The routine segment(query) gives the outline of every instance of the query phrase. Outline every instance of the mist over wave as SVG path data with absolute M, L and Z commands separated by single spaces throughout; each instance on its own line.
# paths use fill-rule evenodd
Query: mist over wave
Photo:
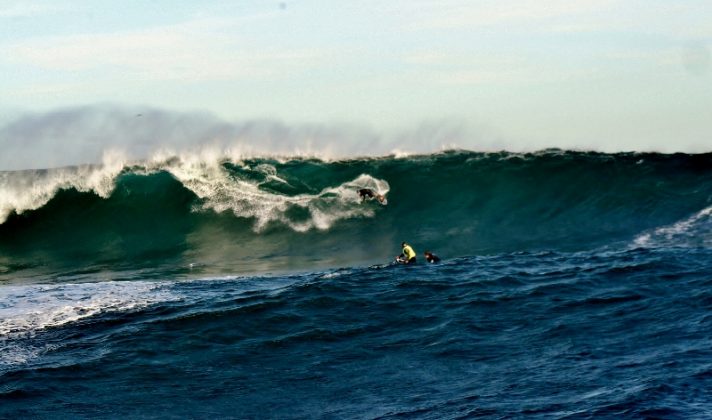
M 427 153 L 447 148 L 469 146 L 485 150 L 503 147 L 481 130 L 466 129 L 461 123 L 447 122 L 423 123 L 403 131 L 387 135 L 362 125 L 342 123 L 324 124 L 290 124 L 270 119 L 229 122 L 207 113 L 197 112 L 176 112 L 153 108 L 110 105 L 97 105 L 62 109 L 44 113 L 24 114 L 0 126 L 0 170 L 42 169 L 84 164 L 97 164 L 106 160 L 106 154 L 129 161 L 150 159 L 157 155 L 174 155 L 207 154 L 228 155 L 234 158 L 269 157 L 317 157 L 323 159 L 335 159 L 358 156 L 377 156 L 395 153 Z M 478 144 L 471 143 L 477 138 Z
M 225 120 L 207 112 L 182 112 L 151 107 L 110 104 L 97 104 L 63 108 L 44 112 L 7 112 L 0 122 L 0 170 L 46 169 L 69 166 L 106 163 L 107 155 L 113 160 L 120 156 L 124 161 L 149 160 L 158 155 L 211 155 L 229 156 L 234 159 L 314 157 L 324 160 L 395 155 L 400 156 L 432 153 L 454 149 L 488 152 L 502 151 L 528 153 L 551 148 L 611 153 L 628 152 L 675 152 L 698 153 L 711 151 L 702 137 L 695 145 L 678 144 L 673 140 L 661 148 L 641 146 L 639 142 L 612 142 L 610 138 L 594 142 L 572 138 L 556 142 L 507 137 L 501 129 L 474 117 L 467 120 L 428 120 L 398 129 L 377 129 L 366 124 L 346 122 L 294 123 L 271 118 L 244 120 Z

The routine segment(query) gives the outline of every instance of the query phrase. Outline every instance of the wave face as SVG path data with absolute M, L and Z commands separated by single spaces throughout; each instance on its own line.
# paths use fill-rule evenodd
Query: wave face
M 449 152 L 427 155 L 327 161 L 299 158 L 233 160 L 220 155 L 160 156 L 137 164 L 108 157 L 102 165 L 0 173 L 0 279 L 36 276 L 66 268 L 68 274 L 80 266 L 89 271 L 160 266 L 172 272 L 244 273 L 360 265 L 386 261 L 399 252 L 400 241 L 409 241 L 420 254 L 425 248 L 450 256 L 545 250 L 574 251 L 609 246 L 709 246 L 712 241 L 712 155 L 606 154 L 552 150 L 532 154 Z M 388 196 L 388 205 L 360 201 L 356 191 L 365 186 Z

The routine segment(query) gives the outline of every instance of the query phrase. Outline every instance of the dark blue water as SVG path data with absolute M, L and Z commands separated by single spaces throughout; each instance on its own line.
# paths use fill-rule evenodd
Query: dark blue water
M 0 414 L 7 418 L 38 417 L 147 417 L 374 418 L 383 417 L 456 418 L 472 416 L 562 418 L 602 416 L 621 418 L 704 418 L 712 414 L 712 252 L 705 249 L 637 249 L 627 251 L 570 253 L 520 253 L 455 259 L 433 266 L 355 268 L 284 277 L 212 278 L 187 281 L 121 281 L 3 288 L 2 312 L 16 304 L 42 306 L 32 326 L 22 325 L 16 307 L 14 323 L 3 321 Z M 53 325 L 40 329 L 41 318 Z M 73 321 L 56 322 L 63 316 Z
M 66 182 L 45 197 L 29 196 L 37 206 L 16 202 L 0 226 L 0 418 L 474 418 L 712 418 L 712 167 L 709 156 L 550 153 L 528 156 L 457 153 L 422 157 L 341 162 L 295 161 L 245 169 L 223 161 L 215 170 L 223 175 L 190 177 L 175 169 L 143 172 L 128 168 L 113 176 L 109 190 Z M 411 240 L 420 257 L 426 246 L 443 256 L 442 264 L 407 267 L 389 264 L 403 239 Z M 43 185 L 50 174 L 6 173 L 0 179 L 5 202 L 10 202 L 13 185 Z M 360 181 L 388 192 L 389 206 L 359 202 L 352 190 Z M 425 173 L 415 177 L 430 188 L 408 188 L 415 167 Z M 245 192 L 237 202 L 224 192 Z

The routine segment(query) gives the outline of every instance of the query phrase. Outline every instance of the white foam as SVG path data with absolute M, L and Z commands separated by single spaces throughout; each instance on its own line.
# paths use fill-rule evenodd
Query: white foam
M 0 172 L 0 224 L 6 221 L 7 217 L 14 211 L 19 214 L 29 210 L 38 209 L 47 203 L 59 190 L 73 188 L 82 192 L 93 192 L 102 197 L 107 198 L 113 190 L 115 178 L 124 167 L 125 161 L 120 153 L 108 152 L 104 154 L 103 165 L 89 165 L 56 169 L 10 172 Z
M 346 275 L 350 274 L 354 271 L 350 270 L 344 269 L 339 269 L 339 270 L 331 272 L 325 273 L 318 277 L 320 279 L 332 279 L 340 277 Z
M 29 344 L 25 339 L 31 338 L 41 331 L 64 326 L 105 313 L 126 312 L 133 311 L 163 302 L 180 300 L 182 297 L 166 287 L 164 283 L 146 282 L 111 282 L 51 285 L 0 286 L 0 366 L 26 362 L 47 350 L 47 345 Z
M 680 246 L 697 246 L 712 247 L 712 205 L 702 210 L 687 218 L 667 226 L 660 227 L 650 232 L 646 232 L 641 234 L 632 241 L 635 247 Z
M 292 196 L 278 194 L 260 189 L 260 182 L 235 179 L 223 166 L 220 158 L 198 154 L 176 156 L 169 160 L 158 159 L 161 164 L 154 168 L 168 171 L 203 201 L 200 209 L 213 211 L 217 213 L 229 211 L 238 217 L 255 219 L 254 230 L 258 232 L 264 230 L 270 222 L 279 222 L 298 232 L 304 232 L 312 229 L 327 230 L 338 220 L 359 217 L 373 217 L 375 212 L 372 206 L 361 205 L 357 192 L 358 188 L 371 188 L 384 195 L 389 191 L 388 183 L 365 174 L 335 187 L 328 187 L 316 194 L 303 194 Z M 273 165 L 260 164 L 253 169 L 283 183 L 288 182 L 277 176 L 277 172 Z M 295 207 L 306 210 L 309 216 L 305 219 L 297 219 L 289 215 L 289 210 Z
M 208 210 L 220 213 L 228 211 L 241 218 L 255 218 L 254 231 L 261 232 L 272 222 L 279 222 L 298 232 L 304 232 L 312 229 L 327 230 L 338 220 L 361 217 L 373 217 L 375 213 L 373 206 L 361 205 L 357 192 L 359 188 L 371 188 L 384 196 L 389 190 L 389 183 L 366 174 L 337 186 L 326 188 L 318 193 L 289 196 L 262 189 L 260 181 L 239 179 L 222 166 L 229 156 L 235 164 L 264 175 L 265 181 L 275 181 L 289 185 L 288 181 L 280 177 L 275 166 L 265 163 L 259 164 L 252 168 L 240 162 L 241 151 L 226 151 L 207 147 L 178 155 L 169 150 L 160 150 L 147 162 L 131 163 L 131 172 L 147 175 L 160 171 L 167 171 L 203 201 L 197 210 L 202 211 Z M 39 208 L 47 203 L 59 190 L 73 188 L 82 192 L 91 191 L 106 199 L 115 187 L 116 178 L 128 163 L 121 154 L 107 153 L 104 157 L 104 164 L 99 166 L 85 166 L 39 171 L 0 172 L 0 223 L 4 222 L 12 211 L 19 213 Z M 290 210 L 300 207 L 307 216 L 296 216 Z

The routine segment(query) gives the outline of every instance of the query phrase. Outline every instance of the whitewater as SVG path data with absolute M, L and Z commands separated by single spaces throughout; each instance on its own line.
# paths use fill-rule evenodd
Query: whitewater
M 319 418 L 592 418 L 707 418 L 712 414 L 712 154 L 606 153 L 551 149 L 527 153 L 448 150 L 435 153 L 329 158 L 300 154 L 259 155 L 208 147 L 197 152 L 163 152 L 139 159 L 120 153 L 104 153 L 102 163 L 0 171 L 0 418 L 80 417 Z M 421 262 L 412 268 L 392 264 L 403 240 L 413 245 Z M 369 188 L 388 197 L 388 206 L 358 198 L 359 188 Z M 444 260 L 439 264 L 423 264 L 423 251 L 432 250 Z

